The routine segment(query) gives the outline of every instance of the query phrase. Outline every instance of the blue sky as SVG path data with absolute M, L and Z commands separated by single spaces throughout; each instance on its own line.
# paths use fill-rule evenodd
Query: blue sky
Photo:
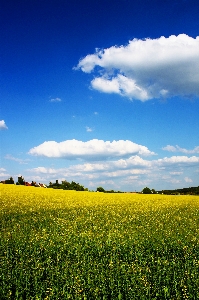
M 101 186 L 108 190 L 139 191 L 148 186 L 157 190 L 198 186 L 199 180 L 199 5 L 197 0 L 150 0 L 116 0 L 66 0 L 20 1 L 2 0 L 0 12 L 1 36 L 1 114 L 0 118 L 1 152 L 0 181 L 13 176 L 15 180 L 21 175 L 28 181 L 34 180 L 45 183 L 58 179 L 78 182 L 91 190 Z

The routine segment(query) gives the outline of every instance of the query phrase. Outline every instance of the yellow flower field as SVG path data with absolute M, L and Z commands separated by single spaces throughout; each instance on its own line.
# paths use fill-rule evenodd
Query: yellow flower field
M 199 196 L 179 196 L 126 194 L 118 193 L 110 194 L 91 192 L 79 192 L 10 185 L 0 185 L 1 193 L 0 211 L 1 215 L 1 279 L 0 294 L 3 299 L 199 299 Z

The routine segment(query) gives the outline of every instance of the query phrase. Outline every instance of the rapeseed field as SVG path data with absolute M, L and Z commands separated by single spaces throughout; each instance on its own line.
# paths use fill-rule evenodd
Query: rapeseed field
M 0 299 L 76 299 L 86 299 L 90 300 L 99 299 L 194 299 L 199 299 L 199 196 L 179 196 L 126 194 L 107 194 L 101 193 L 68 191 L 9 185 L 0 185 L 1 195 L 0 212 L 1 230 L 0 253 L 1 257 L 0 288 Z

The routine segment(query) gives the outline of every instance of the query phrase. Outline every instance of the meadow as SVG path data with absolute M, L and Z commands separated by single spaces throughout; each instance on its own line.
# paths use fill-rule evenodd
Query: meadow
M 99 299 L 130 299 L 199 299 L 199 196 L 177 196 L 132 194 L 128 193 L 120 194 L 107 194 L 103 193 L 67 191 L 10 185 L 0 185 L 1 192 L 0 213 L 1 229 L 0 252 L 1 266 L 0 281 L 0 299 L 38 299 L 86 299 L 90 300 Z

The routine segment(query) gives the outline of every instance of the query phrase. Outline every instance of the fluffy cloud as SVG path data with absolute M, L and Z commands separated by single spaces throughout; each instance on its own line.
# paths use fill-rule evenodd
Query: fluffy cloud
M 166 157 L 162 159 L 157 159 L 159 160 L 154 161 L 155 165 L 162 166 L 167 166 L 172 165 L 170 166 L 177 165 L 179 166 L 184 165 L 198 165 L 199 163 L 199 157 L 194 156 L 190 157 L 184 156 L 174 156 L 170 157 Z
M 124 159 L 116 159 L 112 161 L 100 162 L 88 162 L 74 165 L 64 168 L 54 168 L 38 167 L 28 171 L 31 172 L 40 178 L 45 178 L 50 181 L 59 178 L 59 180 L 67 179 L 68 181 L 77 180 L 89 187 L 95 187 L 100 186 L 102 181 L 105 189 L 111 189 L 110 182 L 114 182 L 115 189 L 133 190 L 133 186 L 141 186 L 141 188 L 147 185 L 155 187 L 160 185 L 160 189 L 169 188 L 177 188 L 176 185 L 179 187 L 184 187 L 184 182 L 193 184 L 193 186 L 196 186 L 194 173 L 198 171 L 194 169 L 199 166 L 199 157 L 175 156 L 168 158 L 167 157 L 160 159 L 148 160 L 144 159 L 137 155 Z
M 173 35 L 167 38 L 162 36 L 162 37 L 155 39 L 148 38 L 144 40 L 134 39 L 130 41 L 126 46 L 115 46 L 105 49 L 96 49 L 95 54 L 88 55 L 84 58 L 80 60 L 78 66 L 74 69 L 80 69 L 86 73 L 91 73 L 97 66 L 99 71 L 91 82 L 93 88 L 106 93 L 115 93 L 133 99 L 144 101 L 154 98 L 176 96 L 176 95 L 187 96 L 199 96 L 199 37 L 193 38 L 185 34 L 181 34 L 177 36 Z
M 90 160 L 101 160 L 116 157 L 124 157 L 133 155 L 137 154 L 142 155 L 154 155 L 155 153 L 150 151 L 147 147 L 134 143 L 128 140 L 110 141 L 106 141 L 95 139 L 85 142 L 73 139 L 74 140 L 68 140 L 58 143 L 54 141 L 47 141 L 29 150 L 29 154 L 39 156 L 52 157 L 57 158 L 76 159 L 80 158 Z
M 129 96 L 140 100 L 145 101 L 151 98 L 146 89 L 139 87 L 133 79 L 126 77 L 120 74 L 115 78 L 111 78 L 109 79 L 101 77 L 102 78 L 96 78 L 91 81 L 91 84 L 94 89 L 107 93 L 113 93 L 120 94 L 125 96 Z
M 4 120 L 0 120 L 0 130 L 8 129 L 8 127 L 6 125 Z
M 199 153 L 199 146 L 197 146 L 193 149 L 192 150 L 188 150 L 184 148 L 182 148 L 177 145 L 175 146 L 167 145 L 167 146 L 162 148 L 162 150 L 168 151 L 171 152 L 181 152 L 186 154 L 190 154 Z

